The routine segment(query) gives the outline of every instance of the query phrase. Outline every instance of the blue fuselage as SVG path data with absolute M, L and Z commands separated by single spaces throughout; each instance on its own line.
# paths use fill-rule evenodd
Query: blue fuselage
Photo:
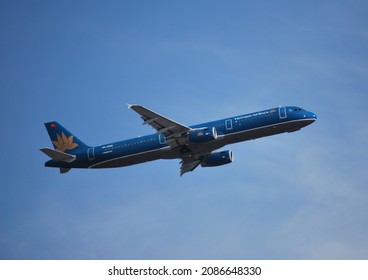
M 215 127 L 218 135 L 217 139 L 203 143 L 196 144 L 194 142 L 187 147 L 189 151 L 195 153 L 197 149 L 202 152 L 207 149 L 209 153 L 226 145 L 281 133 L 296 131 L 314 122 L 317 118 L 315 114 L 293 106 L 286 106 L 257 112 L 228 118 L 192 126 L 189 128 L 194 128 Z M 51 160 L 44 165 L 51 167 L 80 168 L 101 168 L 120 167 L 160 159 L 166 159 L 181 158 L 183 154 L 183 147 L 172 148 L 166 141 L 165 137 L 160 134 L 153 134 L 145 136 L 113 143 L 88 148 L 75 154 L 77 159 L 70 163 Z

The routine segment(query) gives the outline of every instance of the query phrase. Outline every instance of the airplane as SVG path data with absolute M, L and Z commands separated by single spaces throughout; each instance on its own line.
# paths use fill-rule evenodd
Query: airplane
M 87 145 L 57 122 L 55 121 L 44 123 L 54 148 L 41 148 L 40 150 L 52 159 L 44 163 L 46 167 L 55 167 L 60 169 L 60 173 L 65 173 L 74 168 L 106 168 L 121 167 L 161 159 L 181 159 L 180 176 L 193 170 L 200 165 L 204 167 L 210 167 L 219 166 L 231 163 L 234 158 L 231 150 L 218 150 L 227 145 L 287 132 L 294 132 L 315 122 L 317 118 L 316 114 L 295 106 L 282 106 L 252 113 L 237 116 L 191 126 L 181 124 L 140 105 L 128 105 L 128 108 L 138 113 L 143 120 L 143 124 L 148 125 L 157 130 L 155 134 L 97 146 L 91 146 Z

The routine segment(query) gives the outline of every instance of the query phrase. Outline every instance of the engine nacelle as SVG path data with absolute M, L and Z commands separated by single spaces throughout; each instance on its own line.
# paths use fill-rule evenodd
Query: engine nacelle
M 201 161 L 201 166 L 204 167 L 211 167 L 218 166 L 230 163 L 233 161 L 233 155 L 232 151 L 228 150 L 225 151 L 215 152 L 208 155 Z
M 217 139 L 217 131 L 215 127 L 211 127 L 213 128 L 205 128 L 192 131 L 189 132 L 188 137 L 188 141 L 192 143 L 201 143 Z

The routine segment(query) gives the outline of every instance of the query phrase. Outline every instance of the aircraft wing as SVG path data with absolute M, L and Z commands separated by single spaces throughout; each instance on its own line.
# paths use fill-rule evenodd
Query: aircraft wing
M 140 105 L 128 105 L 128 108 L 133 110 L 140 115 L 144 122 L 143 124 L 147 124 L 154 128 L 157 131 L 156 134 L 161 134 L 165 136 L 167 142 L 172 148 L 180 145 L 180 141 L 185 133 L 191 130 L 190 128 L 186 126 L 165 117 L 144 107 Z
M 180 163 L 181 165 L 180 172 L 180 176 L 181 176 L 186 173 L 192 171 L 200 164 L 200 160 L 197 160 L 193 158 L 189 157 L 184 157 Z

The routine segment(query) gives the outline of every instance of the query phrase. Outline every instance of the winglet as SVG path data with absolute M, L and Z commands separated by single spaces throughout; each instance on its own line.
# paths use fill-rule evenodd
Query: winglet
M 138 106 L 140 105 L 132 104 L 127 103 L 126 105 L 128 106 L 128 109 L 132 109 L 132 107 L 137 106 Z

